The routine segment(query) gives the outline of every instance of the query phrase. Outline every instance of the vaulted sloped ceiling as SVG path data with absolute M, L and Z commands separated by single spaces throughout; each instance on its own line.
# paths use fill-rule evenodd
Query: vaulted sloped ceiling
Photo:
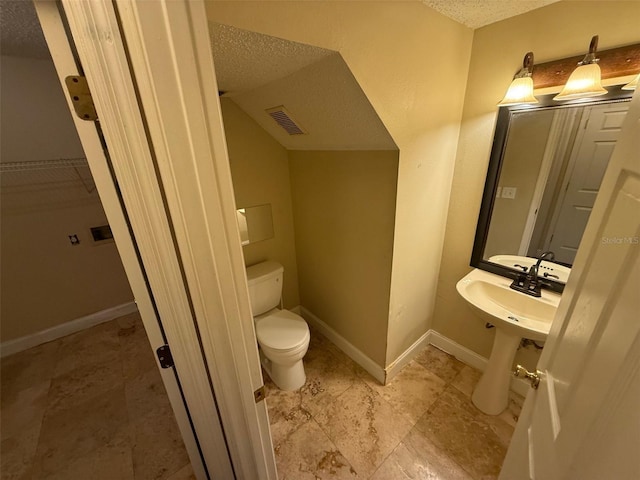
M 288 150 L 395 150 L 397 147 L 340 55 L 336 52 L 218 24 L 210 24 L 214 61 L 220 91 L 233 101 Z M 301 135 L 289 135 L 265 110 L 282 105 L 306 133 Z

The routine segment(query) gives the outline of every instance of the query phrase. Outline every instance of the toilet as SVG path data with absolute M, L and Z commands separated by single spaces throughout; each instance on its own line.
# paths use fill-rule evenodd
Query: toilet
M 254 319 L 257 339 L 260 349 L 261 364 L 269 376 L 280 390 L 294 390 L 303 386 L 306 380 L 302 358 L 306 353 L 309 345 L 310 335 L 308 325 L 302 317 L 290 311 L 278 308 L 281 302 L 284 269 L 282 265 L 274 261 L 267 261 L 246 268 L 252 312 Z

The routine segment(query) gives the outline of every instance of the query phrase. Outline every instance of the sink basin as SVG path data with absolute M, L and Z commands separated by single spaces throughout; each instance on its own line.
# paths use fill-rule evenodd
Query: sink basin
M 499 415 L 507 406 L 513 360 L 522 338 L 541 341 L 546 340 L 561 297 L 559 294 L 543 289 L 541 297 L 537 298 L 510 289 L 511 280 L 482 270 L 475 269 L 457 283 L 456 288 L 458 292 L 480 318 L 496 327 L 496 334 L 491 354 L 487 366 L 472 395 L 472 402 L 483 412 L 492 415 Z
M 569 276 L 571 272 L 571 268 L 549 261 L 543 260 L 540 265 L 539 272 L 543 278 L 546 274 L 548 278 L 566 284 Z M 515 255 L 501 255 L 495 255 L 489 258 L 490 262 L 518 270 L 521 269 L 515 265 L 517 265 L 526 267 L 528 269 L 537 262 L 537 258 Z
M 560 295 L 543 289 L 541 298 L 536 298 L 510 289 L 511 280 L 485 271 L 475 269 L 456 284 L 457 292 L 469 303 L 472 309 L 484 320 L 496 326 L 521 337 L 536 340 L 542 340 L 546 339 L 560 299 Z

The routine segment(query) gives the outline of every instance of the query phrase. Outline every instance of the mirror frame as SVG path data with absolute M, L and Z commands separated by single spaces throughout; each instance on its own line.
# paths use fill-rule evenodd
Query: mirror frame
M 518 105 L 499 108 L 483 194 L 473 245 L 470 266 L 514 280 L 522 271 L 484 260 L 484 252 L 488 236 L 491 217 L 493 212 L 496 192 L 504 158 L 511 119 L 514 113 L 526 111 L 532 111 L 544 109 L 572 107 L 582 105 L 595 105 L 605 103 L 614 103 L 630 100 L 634 92 L 620 89 L 622 85 L 606 86 L 608 93 L 602 96 L 585 99 L 568 101 L 553 101 L 554 94 L 537 96 L 539 103 L 534 105 Z M 547 279 L 549 283 L 548 288 L 553 291 L 561 293 L 564 289 L 565 283 Z

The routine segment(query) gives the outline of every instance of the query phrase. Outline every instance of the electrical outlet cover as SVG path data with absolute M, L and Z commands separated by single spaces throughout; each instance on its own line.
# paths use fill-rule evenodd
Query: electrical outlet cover
M 515 199 L 516 195 L 517 188 L 515 187 L 503 187 L 502 190 L 502 198 Z

